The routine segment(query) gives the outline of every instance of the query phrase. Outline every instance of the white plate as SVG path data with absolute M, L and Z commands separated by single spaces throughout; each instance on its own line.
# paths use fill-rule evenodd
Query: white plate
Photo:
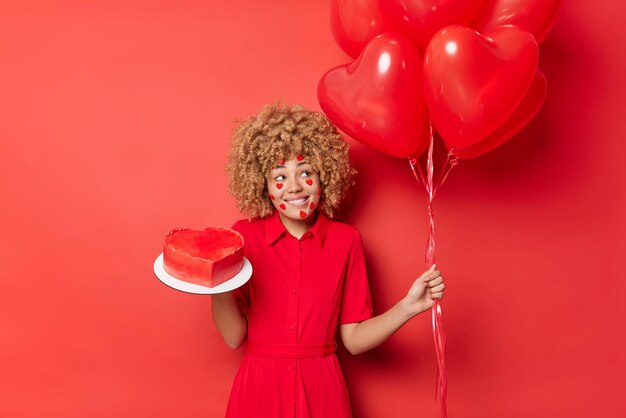
M 168 274 L 163 267 L 163 254 L 161 253 L 154 262 L 154 271 L 158 279 L 169 287 L 188 293 L 199 294 L 215 294 L 228 292 L 240 287 L 248 281 L 252 273 L 252 266 L 248 259 L 244 257 L 244 263 L 242 268 L 239 273 L 232 278 L 214 287 L 210 287 L 183 281 Z

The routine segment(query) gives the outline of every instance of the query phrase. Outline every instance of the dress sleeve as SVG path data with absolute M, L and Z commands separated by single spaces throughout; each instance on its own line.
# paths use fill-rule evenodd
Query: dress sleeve
M 339 316 L 339 324 L 345 324 L 359 322 L 373 317 L 373 312 L 366 268 L 365 263 L 361 234 L 355 229 L 351 244 L 350 252 L 348 257 Z

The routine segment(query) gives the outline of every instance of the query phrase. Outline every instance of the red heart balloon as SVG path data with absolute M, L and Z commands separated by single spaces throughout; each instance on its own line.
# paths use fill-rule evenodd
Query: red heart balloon
M 524 98 L 518 107 L 508 120 L 492 134 L 480 142 L 473 146 L 466 148 L 455 148 L 454 153 L 458 158 L 465 159 L 474 158 L 490 151 L 501 145 L 516 134 L 533 118 L 541 107 L 545 98 L 547 89 L 547 83 L 545 77 L 541 71 L 537 70 L 531 85 Z M 449 150 L 451 145 L 447 144 Z
M 476 29 L 481 32 L 498 26 L 507 25 L 515 25 L 526 31 L 532 33 L 535 37 L 538 43 L 542 42 L 550 31 L 555 19 L 559 4 L 559 0 L 488 0 L 487 2 L 472 25 Z
M 427 117 L 422 84 L 422 57 L 417 48 L 405 36 L 395 33 L 386 33 L 373 39 L 354 63 L 333 68 L 323 75 L 318 85 L 318 99 L 321 107 L 327 115 L 340 129 L 361 142 L 375 149 L 396 157 L 403 157 L 421 154 L 428 145 Z
M 433 123 L 440 134 L 449 145 L 459 148 L 465 148 L 475 145 L 491 134 L 507 120 L 521 102 L 533 79 L 537 65 L 538 55 L 537 43 L 532 35 L 514 26 L 507 26 L 495 28 L 483 34 L 463 26 L 449 26 L 438 32 L 431 40 L 425 53 L 424 70 L 425 96 Z
M 353 58 L 357 58 L 369 41 L 371 41 L 377 35 L 394 30 L 384 20 L 381 14 L 379 0 L 331 0 L 331 31 L 337 43 L 347 54 Z
M 451 25 L 464 25 L 469 24 L 479 11 L 485 0 L 387 0 L 380 2 L 383 20 L 393 26 L 394 30 L 408 36 L 421 50 L 425 49 L 429 41 L 436 32 L 444 27 Z

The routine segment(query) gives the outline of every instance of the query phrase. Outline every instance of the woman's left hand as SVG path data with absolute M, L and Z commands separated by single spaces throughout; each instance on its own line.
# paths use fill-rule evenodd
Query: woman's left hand
M 418 314 L 431 308 L 433 305 L 433 299 L 442 299 L 445 287 L 441 273 L 436 268 L 436 264 L 433 264 L 430 268 L 417 278 L 410 288 L 404 301 L 411 313 Z

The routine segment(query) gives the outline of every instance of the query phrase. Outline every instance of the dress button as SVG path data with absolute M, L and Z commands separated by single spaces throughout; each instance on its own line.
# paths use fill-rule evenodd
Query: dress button
M 288 403 L 287 406 L 287 408 L 291 409 L 293 406 L 291 403 Z
M 296 295 L 295 294 L 297 293 L 297 289 L 292 289 L 292 294 Z
M 289 328 L 289 329 L 293 331 L 295 328 L 295 326 L 294 325 L 290 325 Z
M 294 367 L 295 366 L 292 365 L 288 366 L 288 370 L 291 371 L 295 370 L 294 369 Z

